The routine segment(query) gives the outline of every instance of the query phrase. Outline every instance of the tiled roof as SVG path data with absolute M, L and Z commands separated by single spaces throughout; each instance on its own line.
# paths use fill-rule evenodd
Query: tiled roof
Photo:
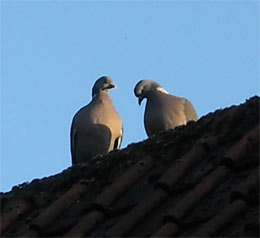
M 126 149 L 114 151 L 103 157 L 97 157 L 87 165 L 75 165 L 57 175 L 17 186 L 7 193 L 1 193 L 1 235 L 19 237 L 78 237 L 88 236 L 103 237 L 120 237 L 124 236 L 133 237 L 207 237 L 211 236 L 226 237 L 258 237 L 259 231 L 259 101 L 259 97 L 253 97 L 245 103 L 222 110 L 218 110 L 203 117 L 198 122 L 191 122 L 186 126 L 182 126 L 136 144 L 129 145 Z

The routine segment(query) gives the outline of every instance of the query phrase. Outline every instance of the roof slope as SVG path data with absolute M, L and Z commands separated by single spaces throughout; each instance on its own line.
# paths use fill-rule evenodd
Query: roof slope
M 253 97 L 243 104 L 214 112 L 202 117 L 198 122 L 191 122 L 186 126 L 181 126 L 139 143 L 129 145 L 126 149 L 112 152 L 105 156 L 96 157 L 87 165 L 75 165 L 57 175 L 14 187 L 12 191 L 1 195 L 1 236 L 32 237 L 43 236 L 48 237 L 107 236 L 120 237 L 124 236 L 135 237 L 139 236 L 166 237 L 206 237 L 210 236 L 227 237 L 258 237 L 259 227 L 259 97 Z

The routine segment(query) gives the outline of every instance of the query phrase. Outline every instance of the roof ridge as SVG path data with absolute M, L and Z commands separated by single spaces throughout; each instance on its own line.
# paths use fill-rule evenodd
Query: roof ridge
M 97 156 L 87 165 L 80 164 L 71 167 L 59 174 L 33 182 L 28 185 L 1 195 L 2 221 L 2 235 L 21 236 L 87 236 L 156 236 L 160 235 L 181 236 L 191 236 L 195 234 L 207 234 L 206 223 L 212 228 L 209 234 L 225 234 L 222 228 L 235 218 L 244 222 L 246 218 L 238 216 L 244 212 L 254 221 L 255 215 L 251 212 L 258 206 L 251 202 L 257 195 L 259 168 L 259 150 L 258 146 L 259 126 L 259 97 L 253 97 L 245 103 L 222 110 L 218 110 L 198 120 L 165 132 L 141 142 L 130 145 L 126 148 L 119 151 L 114 151 L 104 156 Z M 221 211 L 224 206 L 231 214 Z M 22 204 L 19 208 L 14 204 Z

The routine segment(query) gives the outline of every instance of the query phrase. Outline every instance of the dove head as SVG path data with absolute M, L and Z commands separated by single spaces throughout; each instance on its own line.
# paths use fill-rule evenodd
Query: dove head
M 109 89 L 116 88 L 116 86 L 111 78 L 106 76 L 103 76 L 99 78 L 95 83 L 92 89 L 92 97 L 93 97 L 99 93 L 103 91 L 104 92 L 108 93 L 108 91 Z
M 136 85 L 134 89 L 135 96 L 138 98 L 138 103 L 140 106 L 143 99 L 148 97 L 148 94 L 152 91 L 158 91 L 169 94 L 168 93 L 164 88 L 162 88 L 157 82 L 150 80 L 140 80 Z

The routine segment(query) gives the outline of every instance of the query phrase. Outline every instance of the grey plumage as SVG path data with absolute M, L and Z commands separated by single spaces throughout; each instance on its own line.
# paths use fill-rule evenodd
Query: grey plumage
M 72 121 L 70 137 L 71 139 L 71 146 L 72 164 L 86 162 L 94 156 L 100 154 L 105 154 L 114 149 L 119 149 L 121 145 L 123 133 L 123 126 L 120 117 L 114 107 L 112 101 L 109 96 L 109 90 L 116 87 L 111 78 L 104 76 L 96 81 L 92 89 L 92 101 L 87 105 L 80 109 L 75 115 Z
M 197 114 L 192 104 L 185 98 L 175 96 L 171 95 L 163 88 L 156 82 L 151 80 L 140 80 L 136 85 L 134 91 L 135 95 L 138 99 L 139 106 L 144 98 L 148 99 L 147 100 L 144 117 L 144 123 L 146 132 L 149 137 L 156 135 L 165 130 L 181 125 L 186 125 L 187 122 L 192 120 L 196 121 L 198 118 Z

